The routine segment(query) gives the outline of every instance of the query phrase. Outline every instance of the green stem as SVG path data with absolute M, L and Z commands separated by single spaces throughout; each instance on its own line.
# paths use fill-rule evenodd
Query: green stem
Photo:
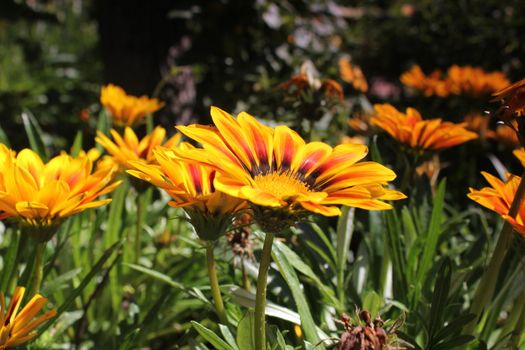
M 35 246 L 35 253 L 32 271 L 31 287 L 30 290 L 29 297 L 31 297 L 38 293 L 40 290 L 41 283 L 43 278 L 43 260 L 46 242 L 38 242 Z
M 207 267 L 208 273 L 212 294 L 214 301 L 216 312 L 222 324 L 228 325 L 228 322 L 222 298 L 217 275 L 216 270 L 216 266 L 214 256 L 214 247 L 212 241 L 206 241 L 206 251 Z
M 268 271 L 271 260 L 271 253 L 274 236 L 274 234 L 270 232 L 266 234 L 263 247 L 260 264 L 257 285 L 255 304 L 254 336 L 255 342 L 255 350 L 266 350 L 265 308 L 266 304 L 266 295 Z
M 490 261 L 480 281 L 476 290 L 470 310 L 474 314 L 478 317 L 465 326 L 465 334 L 472 334 L 476 328 L 477 322 L 480 318 L 489 301 L 492 299 L 500 270 L 502 263 L 510 245 L 512 239 L 513 229 L 512 225 L 507 221 L 505 221 Z M 510 217 L 515 218 L 522 203 L 525 192 L 525 171 L 522 176 L 508 214 Z
M 139 259 L 141 254 L 141 248 L 142 248 L 141 244 L 143 220 L 143 201 L 144 199 L 142 194 L 138 194 L 136 198 L 137 211 L 136 215 L 136 221 L 135 244 L 135 259 L 136 263 Z

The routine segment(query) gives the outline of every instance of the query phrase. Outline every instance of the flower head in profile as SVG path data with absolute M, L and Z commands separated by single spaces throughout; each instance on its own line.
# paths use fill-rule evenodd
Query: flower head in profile
M 493 94 L 493 101 L 499 101 L 503 104 L 495 114 L 504 121 L 511 120 L 518 117 L 523 117 L 525 114 L 525 78 L 519 81 L 498 91 Z
M 479 190 L 471 188 L 468 197 L 483 206 L 501 215 L 503 219 L 504 219 L 510 223 L 516 231 L 525 236 L 525 207 L 522 203 L 515 218 L 509 217 L 509 211 L 513 201 L 521 179 L 519 176 L 508 174 L 505 182 L 494 176 L 483 171 L 482 174 L 491 187 L 486 187 Z
M 128 161 L 140 161 L 146 163 L 156 163 L 153 151 L 157 146 L 171 147 L 176 145 L 180 140 L 180 134 L 176 134 L 164 142 L 166 134 L 166 130 L 158 125 L 150 134 L 139 140 L 132 128 L 126 127 L 122 136 L 113 128 L 110 132 L 113 140 L 108 137 L 98 130 L 97 134 L 96 141 L 105 148 L 108 153 L 113 157 L 114 161 L 120 165 L 124 169 L 130 169 Z
M 399 142 L 419 152 L 441 150 L 461 144 L 478 137 L 476 133 L 469 131 L 465 128 L 466 124 L 456 124 L 449 122 L 444 122 L 440 119 L 423 120 L 420 113 L 415 108 L 408 108 L 404 114 L 388 104 L 379 104 L 374 106 L 376 114 L 372 119 L 372 123 L 384 130 Z
M 129 95 L 120 87 L 112 84 L 110 84 L 101 88 L 100 103 L 108 110 L 112 117 L 114 123 L 119 126 L 131 126 L 142 121 L 148 115 L 155 112 L 163 107 L 163 103 L 154 98 L 149 98 L 146 96 L 137 97 Z
M 190 222 L 201 239 L 206 240 L 214 240 L 226 232 L 236 217 L 241 214 L 246 207 L 245 201 L 215 190 L 213 183 L 216 175 L 215 169 L 201 164 L 192 164 L 177 157 L 174 148 L 158 147 L 153 153 L 158 164 L 148 164 L 138 161 L 130 161 L 129 163 L 132 168 L 128 173 L 140 179 L 148 182 L 165 191 L 171 196 L 172 200 L 169 204 L 174 207 L 182 207 L 188 215 Z M 182 150 L 191 150 L 195 148 L 187 143 L 183 143 L 178 147 Z
M 34 295 L 28 303 L 21 309 L 21 305 L 25 292 L 25 287 L 17 287 L 8 307 L 6 308 L 4 293 L 0 293 L 0 350 L 2 350 L 28 342 L 39 335 L 33 330 L 44 322 L 56 316 L 56 310 L 52 309 L 39 316 L 36 315 L 44 308 L 47 303 L 47 299 L 39 294 Z
M 360 67 L 356 65 L 353 65 L 348 57 L 343 57 L 338 61 L 339 69 L 340 76 L 342 80 L 352 85 L 355 90 L 364 93 L 368 92 L 368 84 L 364 75 Z
M 382 186 L 396 177 L 393 171 L 375 162 L 356 163 L 367 155 L 367 147 L 362 145 L 346 144 L 333 148 L 322 142 L 307 143 L 295 132 L 286 126 L 268 127 L 261 124 L 256 119 L 244 112 L 235 118 L 219 108 L 212 107 L 211 114 L 216 127 L 196 125 L 178 127 L 181 132 L 202 144 L 203 149 L 193 149 L 181 150 L 176 152 L 182 157 L 211 166 L 218 171 L 214 180 L 214 188 L 231 196 L 248 200 L 254 204 L 254 209 L 262 211 L 266 218 L 261 221 L 261 216 L 256 213 L 256 219 L 263 229 L 278 232 L 291 222 L 299 219 L 310 212 L 331 216 L 340 215 L 340 210 L 336 205 L 345 205 L 368 209 L 391 209 L 390 205 L 381 200 L 404 199 L 404 194 Z
M 65 218 L 89 208 L 97 207 L 109 203 L 111 199 L 96 200 L 98 197 L 110 192 L 118 186 L 120 182 L 112 182 L 113 177 L 116 167 L 94 167 L 93 162 L 85 153 L 75 158 L 63 152 L 46 163 L 32 150 L 26 148 L 17 154 L 2 145 L 0 153 L 0 163 L 3 162 L 0 175 L 0 218 L 10 218 L 18 222 L 30 232 L 40 235 L 42 239 L 48 239 Z

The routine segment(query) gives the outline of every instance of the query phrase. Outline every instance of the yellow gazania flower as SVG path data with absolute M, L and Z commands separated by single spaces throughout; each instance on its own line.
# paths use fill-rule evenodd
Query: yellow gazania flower
M 19 311 L 25 291 L 25 287 L 17 287 L 9 305 L 6 310 L 4 294 L 0 292 L 0 350 L 6 349 L 29 341 L 37 336 L 37 333 L 32 331 L 41 324 L 47 320 L 56 316 L 56 310 L 53 309 L 37 317 L 35 317 L 44 307 L 47 303 L 47 299 L 39 294 L 34 295 L 28 303 Z
M 456 124 L 449 122 L 444 122 L 440 119 L 423 120 L 419 112 L 413 108 L 408 108 L 404 114 L 388 104 L 377 104 L 374 106 L 376 113 L 372 119 L 372 123 L 383 129 L 395 139 L 400 142 L 416 150 L 439 150 L 458 145 L 478 137 L 476 133 L 467 130 L 464 123 L 460 124 Z
M 204 240 L 213 240 L 226 232 L 232 221 L 246 206 L 246 201 L 231 197 L 224 193 L 215 190 L 213 184 L 216 172 L 211 167 L 200 164 L 191 164 L 177 157 L 174 148 L 158 147 L 154 152 L 154 156 L 158 164 L 148 164 L 138 161 L 129 161 L 130 166 L 134 169 L 126 171 L 132 175 L 166 191 L 173 199 L 169 204 L 174 207 L 182 207 L 186 212 L 199 237 Z M 193 146 L 187 143 L 183 143 L 179 147 L 184 150 L 194 150 Z
M 507 174 L 508 180 L 504 182 L 498 178 L 486 172 L 481 173 L 491 186 L 492 187 L 486 187 L 480 190 L 476 190 L 470 187 L 470 192 L 467 196 L 479 204 L 499 214 L 507 221 L 511 224 L 516 231 L 525 236 L 525 206 L 522 204 L 515 218 L 513 218 L 508 215 L 512 202 L 514 198 L 521 179 L 518 175 Z
M 129 95 L 120 87 L 112 84 L 110 84 L 101 88 L 100 102 L 110 113 L 115 124 L 121 126 L 131 126 L 143 120 L 148 115 L 162 108 L 164 104 L 155 98 L 149 98 L 146 96 L 137 97 Z
M 340 215 L 340 210 L 334 205 L 345 205 L 368 209 L 391 209 L 390 205 L 381 201 L 404 198 L 404 194 L 382 187 L 385 182 L 393 180 L 396 176 L 393 171 L 375 162 L 356 163 L 367 155 L 367 147 L 362 145 L 346 144 L 333 148 L 322 142 L 306 143 L 297 133 L 285 126 L 278 126 L 274 129 L 260 124 L 256 119 L 244 112 L 235 118 L 218 108 L 212 106 L 211 113 L 216 128 L 198 125 L 178 126 L 180 131 L 203 145 L 204 149 L 180 150 L 176 152 L 179 156 L 210 165 L 218 170 L 214 182 L 215 189 L 235 197 L 246 199 L 261 207 L 268 207 L 276 209 L 276 213 L 286 213 L 304 215 L 308 211 L 328 216 Z
M 141 161 L 147 163 L 155 163 L 155 158 L 152 151 L 157 147 L 161 145 L 165 138 L 166 132 L 164 128 L 157 126 L 152 132 L 139 141 L 138 137 L 130 127 L 125 128 L 123 138 L 114 128 L 110 131 L 113 141 L 101 132 L 99 130 L 97 133 L 96 141 L 106 149 L 107 151 L 122 168 L 126 169 L 130 168 L 128 161 Z M 180 140 L 181 136 L 177 133 L 164 143 L 164 147 L 171 147 L 177 144 Z
M 29 149 L 25 149 L 16 155 L 12 152 L 4 159 L 0 177 L 0 214 L 2 218 L 10 217 L 19 221 L 24 227 L 38 231 L 48 228 L 50 235 L 64 218 L 89 208 L 97 207 L 109 203 L 112 199 L 96 200 L 97 197 L 110 192 L 120 184 L 119 181 L 111 183 L 116 168 L 99 167 L 92 173 L 93 163 L 86 154 L 74 158 L 65 153 L 58 155 L 45 164 L 37 154 Z M 0 153 L 5 155 L 5 146 L 3 146 L 4 151 Z

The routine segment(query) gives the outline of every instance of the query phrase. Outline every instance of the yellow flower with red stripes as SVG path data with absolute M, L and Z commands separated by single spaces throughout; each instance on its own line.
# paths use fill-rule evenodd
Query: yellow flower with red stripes
M 340 210 L 336 205 L 345 205 L 374 210 L 390 209 L 391 205 L 381 201 L 405 198 L 402 193 L 388 189 L 383 185 L 397 177 L 393 171 L 380 164 L 373 162 L 358 162 L 367 155 L 367 146 L 351 144 L 343 144 L 334 148 L 322 142 L 314 142 L 306 143 L 296 132 L 285 126 L 269 127 L 258 122 L 255 118 L 244 112 L 235 118 L 217 107 L 212 107 L 211 114 L 216 127 L 196 125 L 178 127 L 182 133 L 203 144 L 203 149 L 178 150 L 176 154 L 192 161 L 210 165 L 218 171 L 214 181 L 215 189 L 231 196 L 248 200 L 259 206 L 272 208 L 292 213 L 301 213 L 312 212 L 330 216 L 340 215 Z
M 35 338 L 38 334 L 32 331 L 46 321 L 56 316 L 56 310 L 52 309 L 39 316 L 36 315 L 46 306 L 48 299 L 38 294 L 34 295 L 28 303 L 21 309 L 21 305 L 25 291 L 25 287 L 17 287 L 8 307 L 6 308 L 5 298 L 3 292 L 0 295 L 0 350 L 2 350 L 25 343 Z
M 129 163 L 132 169 L 127 171 L 131 175 L 148 182 L 168 193 L 174 199 L 168 203 L 174 207 L 182 207 L 186 212 L 199 237 L 205 240 L 213 240 L 224 234 L 232 223 L 233 219 L 246 208 L 246 202 L 215 190 L 213 183 L 216 173 L 214 169 L 206 165 L 190 163 L 177 157 L 175 148 L 157 147 L 153 153 L 157 164 L 149 164 L 139 161 L 130 161 Z M 195 148 L 187 143 L 183 143 L 178 147 L 182 150 L 191 150 Z

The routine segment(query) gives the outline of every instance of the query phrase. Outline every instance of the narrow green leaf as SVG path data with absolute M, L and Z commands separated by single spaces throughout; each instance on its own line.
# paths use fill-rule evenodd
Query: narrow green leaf
M 444 342 L 432 347 L 431 350 L 447 350 L 456 348 L 461 347 L 461 349 L 465 349 L 465 345 L 471 342 L 475 339 L 475 337 L 468 335 L 460 335 L 448 341 Z
M 301 325 L 304 331 L 306 340 L 316 344 L 319 343 L 320 339 L 317 333 L 314 321 L 306 298 L 302 290 L 301 285 L 294 269 L 287 258 L 286 254 L 281 250 L 279 245 L 275 244 L 273 248 L 272 256 L 278 267 L 281 274 L 289 286 L 298 309 L 298 312 L 301 318 Z M 320 344 L 319 349 L 325 349 L 325 347 Z
M 219 328 L 221 332 L 221 333 L 228 344 L 235 350 L 240 350 L 233 335 L 228 327 L 222 324 L 219 324 Z
M 344 293 L 345 287 L 344 283 L 345 279 L 345 273 L 348 261 L 348 257 L 350 245 L 352 239 L 354 227 L 354 220 L 355 208 L 343 207 L 341 216 L 339 218 L 337 225 L 337 244 L 336 248 L 337 250 L 336 268 L 337 280 L 337 289 L 340 302 L 344 303 Z
M 160 272 L 143 266 L 130 263 L 122 263 L 125 265 L 129 267 L 134 270 L 141 272 L 162 282 L 170 285 L 171 286 L 181 290 L 185 290 L 186 288 L 181 284 L 180 283 L 173 280 L 168 276 Z
M 81 130 L 80 130 L 78 131 L 77 131 L 73 144 L 71 148 L 71 155 L 74 157 L 78 156 L 79 152 L 83 149 L 82 142 L 83 144 L 83 134 Z
M 237 330 L 237 343 L 240 349 L 245 350 L 255 350 L 255 341 L 253 337 L 254 331 L 254 315 L 252 310 L 248 310 L 239 323 Z
M 433 293 L 429 318 L 429 341 L 431 345 L 435 341 L 434 336 L 436 332 L 443 323 L 445 310 L 447 303 L 451 280 L 452 268 L 450 261 L 446 259 L 442 261 L 436 280 Z
M 419 285 L 423 284 L 427 274 L 432 267 L 434 258 L 436 253 L 436 248 L 441 230 L 441 226 L 443 211 L 445 194 L 446 184 L 446 179 L 443 179 L 440 183 L 435 197 L 433 203 L 433 207 L 430 222 L 426 236 L 422 258 L 421 257 L 417 278 Z
M 7 147 L 11 147 L 10 144 L 9 140 L 3 128 L 0 125 L 0 143 L 2 143 L 6 145 Z
M 48 156 L 45 147 L 42 137 L 43 133 L 36 119 L 29 110 L 25 110 L 21 115 L 24 128 L 26 132 L 31 149 L 37 153 L 42 158 L 44 162 L 48 160 Z
M 4 264 L 1 275 L 0 284 L 0 291 L 5 292 L 6 291 L 10 281 L 16 273 L 18 269 L 17 259 L 20 239 L 20 233 L 17 229 L 16 231 L 12 232 L 11 241 L 8 248 L 7 253 L 3 258 Z
M 220 350 L 235 350 L 211 330 L 194 321 L 190 321 L 192 325 L 202 337 L 213 345 L 215 349 Z
M 121 241 L 115 243 L 104 252 L 97 262 L 83 279 L 77 288 L 76 288 L 68 295 L 63 303 L 58 307 L 57 314 L 59 316 L 69 308 L 69 307 L 75 300 L 83 291 L 91 280 L 98 274 L 99 274 L 107 260 L 123 245 Z M 43 332 L 54 322 L 51 320 L 46 323 L 39 329 L 39 333 Z

